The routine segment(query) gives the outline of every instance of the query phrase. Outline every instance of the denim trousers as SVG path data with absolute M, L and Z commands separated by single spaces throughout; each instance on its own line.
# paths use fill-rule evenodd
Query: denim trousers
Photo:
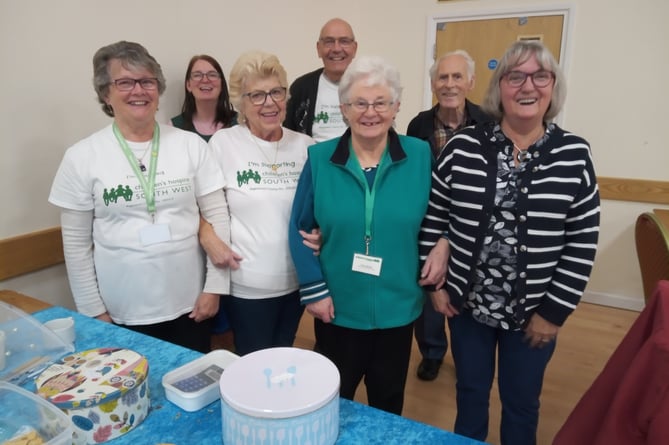
M 451 342 L 451 349 L 456 371 L 456 391 L 457 413 L 454 430 L 455 433 L 485 442 L 488 433 L 489 415 L 489 398 L 494 377 L 497 357 L 498 385 L 502 409 L 500 435 L 502 445 L 535 445 L 539 413 L 539 402 L 545 370 L 557 343 L 553 341 L 540 348 L 532 348 L 524 338 L 524 330 L 511 331 L 490 327 L 475 320 L 469 310 L 449 319 Z
M 414 325 L 414 332 L 419 351 L 424 359 L 431 359 L 443 361 L 448 348 L 448 341 L 446 333 L 445 316 L 434 309 L 430 297 L 426 296 L 425 304 L 421 313 Z
M 234 334 L 235 354 L 244 355 L 262 349 L 273 347 L 289 347 L 293 345 L 299 324 L 304 308 L 300 302 L 299 290 L 277 297 L 258 299 L 247 299 L 226 295 L 222 296 L 222 305 L 227 315 Z

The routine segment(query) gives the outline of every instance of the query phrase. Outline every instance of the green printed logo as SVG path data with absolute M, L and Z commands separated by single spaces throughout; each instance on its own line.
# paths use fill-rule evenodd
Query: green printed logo
M 327 112 L 321 111 L 321 112 L 317 114 L 314 118 L 314 122 L 318 123 L 319 122 L 325 123 L 326 125 L 329 120 L 329 116 Z
M 103 200 L 106 206 L 109 206 L 110 202 L 117 203 L 119 198 L 123 198 L 127 202 L 131 202 L 133 193 L 131 189 L 128 185 L 124 186 L 120 184 L 115 188 L 111 188 L 109 191 L 106 187 L 103 192 Z
M 247 185 L 249 182 L 249 180 L 253 180 L 257 184 L 261 183 L 261 178 L 260 174 L 256 171 L 250 169 L 246 171 L 237 171 L 237 178 L 238 186 Z

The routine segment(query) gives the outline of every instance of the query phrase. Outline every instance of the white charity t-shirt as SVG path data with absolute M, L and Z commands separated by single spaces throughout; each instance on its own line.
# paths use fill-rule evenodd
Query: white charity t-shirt
M 231 217 L 231 248 L 243 257 L 239 269 L 231 272 L 231 294 L 236 297 L 251 299 L 269 298 L 287 294 L 298 289 L 297 277 L 290 253 L 288 239 L 288 229 L 293 199 L 299 178 L 307 157 L 307 147 L 315 142 L 309 136 L 284 128 L 282 138 L 278 142 L 269 142 L 253 136 L 246 125 L 238 125 L 233 127 L 220 130 L 213 135 L 209 144 L 223 172 L 226 184 L 225 191 Z
M 318 142 L 334 138 L 339 137 L 345 132 L 347 126 L 344 122 L 340 107 L 338 92 L 338 84 L 333 83 L 326 77 L 324 73 L 321 73 L 318 84 L 318 90 L 315 107 L 315 113 L 313 118 L 312 133 L 314 139 Z
M 205 265 L 198 238 L 199 212 L 196 198 L 223 188 L 224 182 L 221 172 L 204 141 L 197 134 L 160 124 L 160 139 L 155 188 L 156 215 L 154 224 L 168 224 L 171 240 L 144 246 L 140 238 L 140 230 L 152 224 L 142 187 L 109 126 L 70 147 L 65 154 L 52 185 L 49 202 L 65 209 L 94 212 L 93 228 L 94 260 L 98 287 L 106 309 L 115 322 L 129 325 L 150 324 L 171 320 L 191 311 L 203 288 Z M 148 177 L 149 155 L 144 160 Z

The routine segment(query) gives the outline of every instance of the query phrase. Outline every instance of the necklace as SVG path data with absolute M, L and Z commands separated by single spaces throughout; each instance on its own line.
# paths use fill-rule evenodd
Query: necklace
M 277 140 L 275 144 L 275 148 L 274 161 L 272 162 L 260 145 L 256 140 L 256 137 L 249 131 L 250 136 L 255 145 L 269 164 L 273 172 L 276 172 L 280 166 L 277 163 L 278 152 L 280 140 Z
M 528 145 L 526 149 L 521 149 L 515 142 L 511 141 L 513 145 L 513 158 L 516 164 L 519 164 L 528 161 L 531 157 L 530 153 L 528 153 L 529 148 L 537 142 L 543 135 L 545 130 L 542 125 L 541 131 L 536 138 L 529 139 L 534 141 Z
M 141 157 L 137 157 L 139 168 L 141 172 L 146 172 L 147 168 L 143 162 L 143 160 L 151 147 L 152 143 L 149 141 Z
M 514 149 L 513 154 L 513 158 L 517 165 L 518 164 L 522 163 L 530 159 L 530 155 L 528 152 L 529 146 L 528 149 L 521 150 L 515 143 L 513 143 L 513 147 Z

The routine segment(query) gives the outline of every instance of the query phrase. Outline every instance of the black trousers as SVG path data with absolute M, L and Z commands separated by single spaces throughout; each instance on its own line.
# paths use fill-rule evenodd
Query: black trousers
M 404 391 L 408 369 L 413 331 L 413 323 L 396 328 L 361 330 L 342 327 L 316 320 L 315 325 L 315 335 L 319 352 L 329 358 L 337 367 L 341 376 L 340 397 L 353 400 L 359 382 L 364 379 L 369 405 L 382 410 L 401 415 L 404 398 Z
M 194 350 L 204 353 L 211 351 L 211 338 L 213 323 L 213 319 L 208 319 L 201 322 L 196 322 L 188 317 L 189 314 L 185 314 L 174 320 L 148 325 L 118 325 L 125 328 Z

